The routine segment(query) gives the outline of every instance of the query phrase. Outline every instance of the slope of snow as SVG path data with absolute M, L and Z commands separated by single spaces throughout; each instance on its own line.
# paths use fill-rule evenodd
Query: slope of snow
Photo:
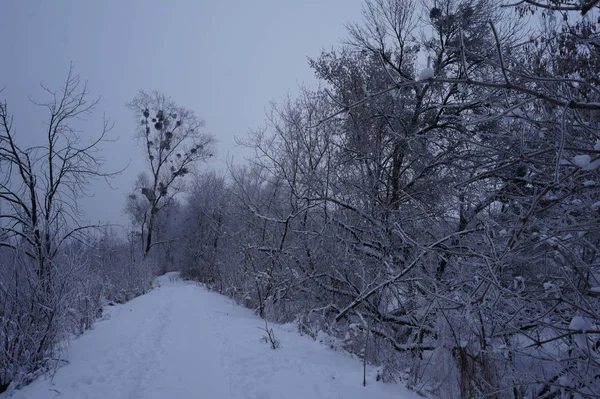
M 417 399 L 417 395 L 399 386 L 376 382 L 374 370 L 370 370 L 366 387 L 362 387 L 362 364 L 356 359 L 342 353 L 332 351 L 308 338 L 279 326 L 273 326 L 275 334 L 281 342 L 281 348 L 273 351 L 262 339 L 264 322 L 248 310 L 235 305 L 227 298 L 207 291 L 196 284 L 173 280 L 172 275 L 159 278 L 160 287 L 126 304 L 108 309 L 109 319 L 98 322 L 94 330 L 89 331 L 71 343 L 67 365 L 59 369 L 53 379 L 39 379 L 21 390 L 12 392 L 11 399 L 84 399 L 129 398 L 134 399 L 239 398 L 249 399 L 342 398 L 347 399 L 370 398 Z M 0 395 L 2 399 L 10 396 L 6 393 Z

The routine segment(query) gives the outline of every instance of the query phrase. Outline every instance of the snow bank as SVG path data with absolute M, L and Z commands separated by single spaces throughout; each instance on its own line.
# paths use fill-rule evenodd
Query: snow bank
M 242 398 L 247 399 L 346 398 L 415 399 L 419 397 L 398 385 L 388 385 L 376 381 L 377 370 L 369 367 L 367 387 L 362 387 L 362 363 L 349 355 L 333 351 L 305 336 L 301 336 L 289 326 L 271 326 L 282 347 L 273 351 L 262 339 L 264 322 L 248 310 L 235 305 L 227 298 L 207 291 L 197 284 L 178 280 L 175 275 L 169 274 L 157 279 L 158 288 L 126 304 L 109 308 L 110 319 L 98 322 L 95 329 L 87 332 L 72 342 L 67 365 L 58 370 L 53 379 L 39 380 L 19 391 L 13 393 L 12 399 L 113 399 L 126 398 L 131 399 Z M 0 398 L 9 397 L 6 392 Z

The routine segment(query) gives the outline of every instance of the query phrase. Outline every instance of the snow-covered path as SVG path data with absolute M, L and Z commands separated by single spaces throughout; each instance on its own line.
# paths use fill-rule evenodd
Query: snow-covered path
M 265 324 L 248 310 L 232 304 L 227 298 L 207 291 L 195 284 L 170 279 L 166 275 L 159 280 L 161 287 L 126 304 L 109 309 L 110 319 L 98 322 L 95 328 L 72 342 L 69 351 L 69 364 L 59 369 L 52 381 L 41 379 L 12 394 L 13 399 L 39 399 L 54 398 L 77 399 L 140 399 L 233 398 L 248 399 L 343 398 L 347 399 L 370 398 L 418 398 L 415 394 L 407 392 L 402 387 L 375 382 L 372 372 L 367 387 L 362 387 L 362 371 L 360 362 L 344 354 L 332 351 L 306 337 L 276 325 L 274 330 L 283 347 L 273 351 L 261 338 L 264 333 L 257 328 Z

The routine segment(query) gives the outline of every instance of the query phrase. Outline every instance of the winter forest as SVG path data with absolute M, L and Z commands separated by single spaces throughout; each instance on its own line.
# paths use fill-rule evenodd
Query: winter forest
M 154 277 L 175 271 L 255 312 L 268 323 L 295 323 L 299 333 L 316 339 L 326 333 L 332 349 L 347 352 L 380 369 L 380 383 L 399 383 L 430 398 L 600 398 L 600 3 L 596 0 L 365 0 L 361 21 L 349 24 L 345 41 L 308 61 L 320 84 L 269 108 L 266 126 L 252 128 L 239 142 L 254 154 L 243 162 L 231 163 L 225 172 L 205 171 L 218 147 L 217 134 L 204 131 L 201 109 L 191 110 L 167 94 L 144 88 L 126 106 L 137 125 L 134 135 L 146 166 L 122 203 L 129 228 L 125 234 L 108 224 L 85 225 L 78 203 L 93 179 L 109 179 L 118 172 L 104 165 L 98 151 L 108 137 L 104 134 L 94 137 L 73 127 L 80 116 L 94 112 L 96 102 L 73 67 L 61 88 L 47 87 L 46 124 L 39 133 L 45 144 L 29 148 L 19 145 L 18 120 L 11 112 L 11 100 L 0 95 L 0 391 L 22 386 L 60 367 L 66 339 L 90 330 L 108 304 L 122 304 L 150 291 Z

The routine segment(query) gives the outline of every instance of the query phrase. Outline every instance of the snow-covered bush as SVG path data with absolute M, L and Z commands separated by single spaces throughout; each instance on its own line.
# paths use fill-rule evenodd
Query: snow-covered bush
M 72 273 L 76 270 L 64 264 L 66 259 L 57 259 L 52 263 L 50 276 L 53 282 L 48 285 L 42 283 L 35 271 L 35 262 L 20 253 L 4 250 L 1 255 L 0 270 L 0 391 L 5 390 L 11 383 L 16 386 L 27 383 L 38 374 L 52 369 L 60 363 L 61 343 L 72 332 L 79 333 L 80 324 L 88 318 L 87 309 L 79 307 L 76 278 Z M 86 295 L 87 291 L 80 294 Z

